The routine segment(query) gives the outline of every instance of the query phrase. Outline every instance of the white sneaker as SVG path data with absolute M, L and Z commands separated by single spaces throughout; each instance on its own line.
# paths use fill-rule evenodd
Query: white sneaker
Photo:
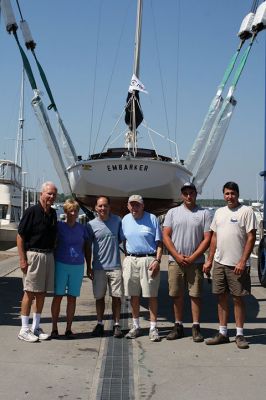
M 150 329 L 149 336 L 150 340 L 153 342 L 157 342 L 161 341 L 161 339 L 159 335 L 158 330 L 159 329 L 155 328 L 151 330 Z
M 134 339 L 140 336 L 140 328 L 133 327 L 126 335 L 126 338 L 129 339 Z
M 39 340 L 38 336 L 34 335 L 32 331 L 29 329 L 21 329 L 19 333 L 18 338 L 27 342 L 37 342 Z
M 39 338 L 38 339 L 42 341 L 45 340 L 49 339 L 49 335 L 43 332 L 42 328 L 38 327 L 40 328 L 36 328 L 33 333 L 34 333 L 35 336 Z

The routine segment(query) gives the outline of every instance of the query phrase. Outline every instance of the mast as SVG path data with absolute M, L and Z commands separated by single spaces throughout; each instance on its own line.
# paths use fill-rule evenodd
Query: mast
M 130 122 L 125 121 L 129 126 L 130 129 L 128 133 L 127 131 L 125 145 L 128 149 L 132 151 L 135 157 L 137 153 L 137 127 L 139 124 L 139 116 L 136 115 L 141 113 L 140 108 L 138 91 L 133 89 L 132 93 L 128 93 L 127 104 L 127 108 L 130 115 Z M 139 79 L 140 61 L 141 35 L 142 25 L 142 20 L 143 0 L 137 0 L 137 12 L 136 25 L 135 38 L 134 55 L 133 74 Z
M 137 9 L 136 31 L 135 34 L 135 42 L 134 59 L 134 63 L 133 72 L 138 78 L 139 76 L 140 62 L 140 52 L 141 40 L 142 20 L 142 16 L 143 2 L 142 0 L 138 0 Z
M 139 79 L 140 63 L 140 57 L 141 41 L 142 19 L 143 0 L 138 0 L 137 9 L 136 31 L 135 34 L 135 42 L 134 61 L 134 65 L 133 72 Z M 133 152 L 134 156 L 136 155 L 137 151 L 137 136 L 136 115 L 136 102 L 134 101 L 132 102 L 133 108 L 133 122 L 132 126 L 133 142 Z M 133 94 L 133 99 L 135 98 L 136 92 L 134 89 Z

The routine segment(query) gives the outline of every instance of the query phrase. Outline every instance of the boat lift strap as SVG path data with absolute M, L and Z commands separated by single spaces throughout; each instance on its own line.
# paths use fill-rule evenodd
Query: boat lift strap
M 195 175 L 199 167 L 200 160 L 204 157 L 204 150 L 216 120 L 221 113 L 222 105 L 223 102 L 222 93 L 234 68 L 241 50 L 246 40 L 252 37 L 251 42 L 254 40 L 252 30 L 252 25 L 258 5 L 258 0 L 253 0 L 249 14 L 246 15 L 241 24 L 238 35 L 240 39 L 240 42 L 236 51 L 233 55 L 224 73 L 222 80 L 217 89 L 217 91 L 211 103 L 200 130 L 185 161 L 186 167 Z M 240 64 L 244 63 L 244 57 Z M 237 74 L 239 80 L 239 75 Z
M 233 96 L 238 82 L 248 58 L 257 33 L 254 33 L 250 42 L 243 55 L 237 68 L 226 98 L 222 105 L 217 117 L 212 127 L 206 144 L 203 153 L 202 157 L 197 170 L 194 176 L 193 181 L 199 193 L 201 193 L 203 185 L 208 177 L 213 168 L 216 158 L 217 157 L 222 144 L 234 110 L 236 105 L 236 101 Z

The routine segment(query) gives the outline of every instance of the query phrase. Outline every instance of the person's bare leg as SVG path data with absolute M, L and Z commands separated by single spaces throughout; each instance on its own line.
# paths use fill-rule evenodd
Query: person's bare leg
M 200 318 L 201 304 L 201 299 L 198 297 L 190 297 L 191 301 L 191 308 L 193 324 L 195 322 L 200 322 Z
M 61 302 L 63 297 L 64 296 L 60 296 L 56 295 L 57 296 L 54 296 L 51 307 L 52 321 L 52 331 L 58 330 L 58 326 L 57 325 L 59 317 L 60 311 Z
M 71 330 L 71 328 L 75 312 L 76 308 L 76 297 L 68 295 L 67 297 L 67 301 L 66 318 L 67 324 L 66 331 Z
M 244 299 L 241 297 L 237 296 L 233 296 L 234 306 L 234 313 L 235 317 L 236 327 L 241 328 L 245 327 L 244 326 L 245 318 L 245 306 Z
M 138 296 L 131 296 L 130 303 L 131 301 L 132 314 L 133 318 L 139 318 L 140 304 L 140 297 Z
M 96 307 L 97 321 L 102 321 L 103 319 L 105 308 L 105 298 L 103 297 L 104 298 L 98 299 L 96 301 Z
M 24 291 L 24 292 L 21 304 L 21 315 L 25 316 L 29 316 L 30 314 L 32 303 L 35 297 L 35 293 L 34 292 Z
M 149 300 L 149 304 L 150 320 L 151 322 L 155 322 L 157 321 L 158 303 L 157 297 L 150 297 Z
M 218 294 L 218 314 L 219 322 L 220 326 L 227 326 L 229 317 L 229 310 L 228 297 L 228 293 Z
M 112 295 L 112 305 L 113 319 L 115 323 L 119 323 L 121 310 L 121 298 L 119 297 L 113 297 Z
M 175 322 L 176 321 L 183 321 L 183 314 L 184 302 L 184 298 L 183 296 L 179 296 L 177 297 L 173 297 L 174 309 Z

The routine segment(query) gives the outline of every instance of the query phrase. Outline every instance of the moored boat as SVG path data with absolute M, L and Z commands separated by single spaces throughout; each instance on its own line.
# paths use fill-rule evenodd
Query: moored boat
M 0 241 L 11 242 L 15 241 L 17 231 L 17 227 L 21 214 L 21 167 L 12 161 L 8 160 L 0 160 Z

